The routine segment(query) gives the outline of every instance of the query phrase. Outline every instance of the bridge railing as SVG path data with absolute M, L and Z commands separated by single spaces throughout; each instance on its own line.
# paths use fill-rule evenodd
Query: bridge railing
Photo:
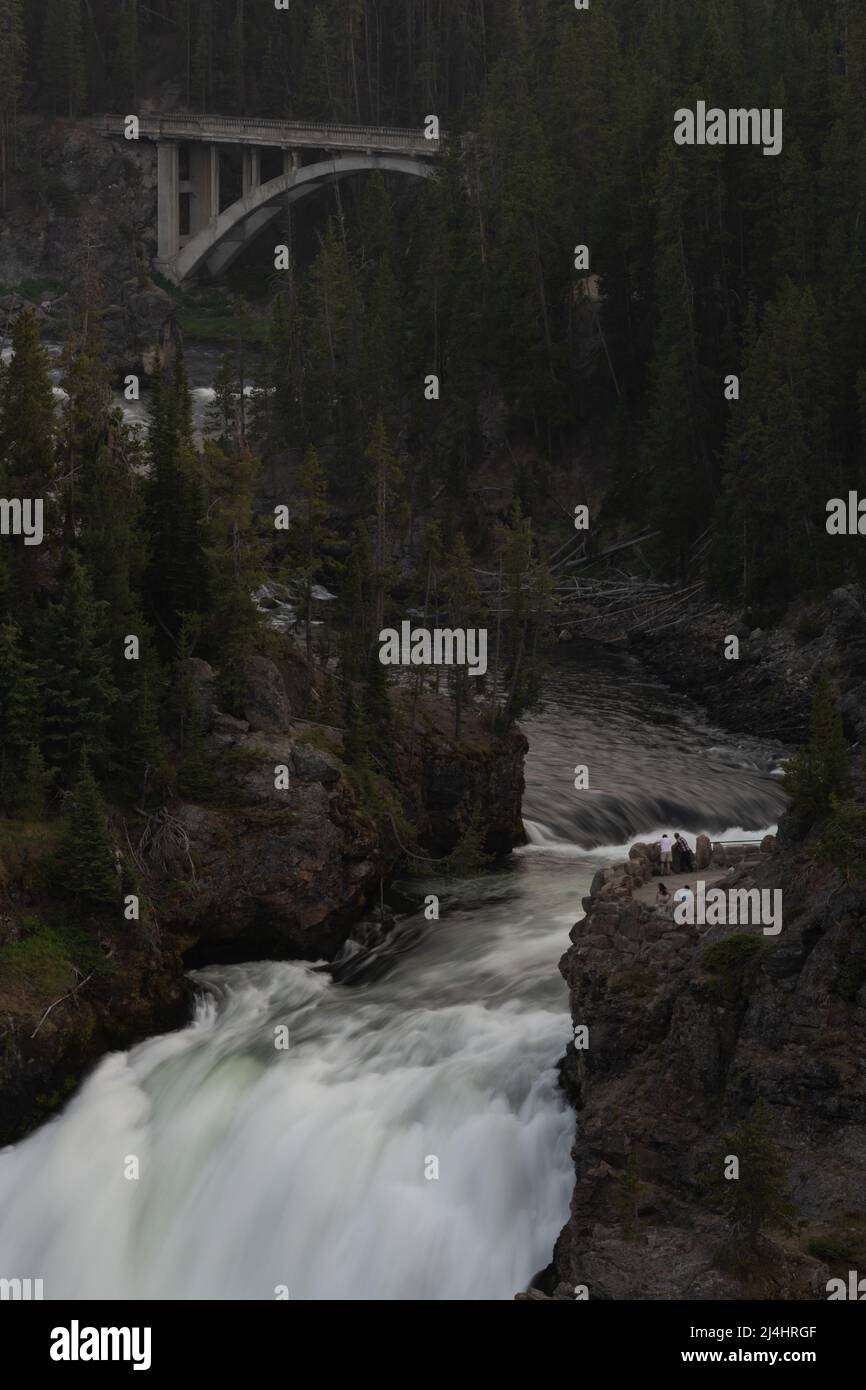
M 187 138 L 218 141 L 218 135 L 225 134 L 231 141 L 246 138 L 254 144 L 270 135 L 274 144 L 317 146 L 354 146 L 385 145 L 412 149 L 433 156 L 446 136 L 443 131 L 438 141 L 426 139 L 421 128 L 400 128 L 367 125 L 359 126 L 318 122 L 282 121 L 270 118 L 228 117 L 216 115 L 174 114 L 139 115 L 139 132 L 147 138 L 188 136 Z M 104 113 L 91 118 L 96 128 L 108 134 L 124 134 L 126 117 Z

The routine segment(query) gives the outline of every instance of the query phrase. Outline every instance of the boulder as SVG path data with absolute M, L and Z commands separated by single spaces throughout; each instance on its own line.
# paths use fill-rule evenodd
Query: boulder
M 760 853 L 763 855 L 771 855 L 776 845 L 776 837 L 770 834 L 765 836 L 760 843 Z
M 282 676 L 274 662 L 265 656 L 257 654 L 248 659 L 245 670 L 247 689 L 244 699 L 244 714 L 252 729 L 267 733 L 278 733 L 286 730 L 291 720 L 291 709 Z
M 696 842 L 695 859 L 695 868 L 698 870 L 703 870 L 709 867 L 712 853 L 712 847 L 708 836 L 702 834 L 697 836 Z

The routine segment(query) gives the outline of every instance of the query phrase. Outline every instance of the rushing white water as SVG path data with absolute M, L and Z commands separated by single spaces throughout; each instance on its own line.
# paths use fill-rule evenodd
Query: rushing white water
M 568 1035 L 565 993 L 554 967 L 574 913 L 572 876 L 561 878 L 559 910 L 533 923 L 518 874 L 497 878 L 480 902 L 461 907 L 443 895 L 443 916 L 387 978 L 362 987 L 342 987 L 308 966 L 268 963 L 203 972 L 199 982 L 211 992 L 190 1028 L 104 1060 L 60 1118 L 0 1157 L 0 1270 L 38 1269 L 47 1297 L 273 1298 L 276 1286 L 286 1285 L 292 1298 L 373 1299 L 509 1298 L 547 1261 L 568 1205 L 573 1117 L 558 1095 L 553 1067 Z M 274 1049 L 274 1028 L 286 1024 L 291 1032 L 288 1051 Z M 141 1162 L 138 1181 L 123 1176 L 130 1154 Z M 439 1180 L 424 1176 L 430 1157 L 438 1158 Z
M 610 829 L 647 834 L 675 807 L 680 828 L 764 827 L 782 807 L 781 794 L 753 747 L 719 746 L 719 730 L 702 730 L 681 707 L 671 718 L 667 696 L 642 684 L 636 697 L 621 667 L 619 686 L 604 662 L 552 682 L 554 704 L 530 724 L 527 800 L 531 843 L 498 872 L 465 882 L 439 881 L 413 888 L 441 895 L 441 919 L 407 916 L 386 948 L 348 956 L 342 984 L 314 966 L 269 962 L 199 971 L 200 1003 L 190 1027 L 103 1060 L 60 1116 L 0 1157 L 0 1277 L 43 1278 L 45 1298 L 273 1299 L 281 1286 L 295 1299 L 509 1299 L 546 1265 L 568 1209 L 574 1117 L 557 1090 L 555 1065 L 570 1035 L 566 993 L 556 966 L 598 863 L 612 857 Z M 571 788 L 573 763 L 586 761 L 605 792 L 594 804 Z M 289 1027 L 289 1049 L 275 1048 L 275 1029 Z M 140 1176 L 126 1177 L 135 1156 Z

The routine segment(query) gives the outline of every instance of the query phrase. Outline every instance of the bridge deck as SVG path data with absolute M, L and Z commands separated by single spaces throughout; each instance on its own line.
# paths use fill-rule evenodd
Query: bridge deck
M 320 149 L 410 153 L 416 156 L 434 157 L 440 147 L 440 141 L 425 139 L 422 129 L 342 125 L 307 122 L 291 122 L 254 118 L 171 114 L 138 117 L 140 138 L 151 140 L 201 141 L 218 144 L 235 144 L 294 149 L 305 147 Z M 126 117 L 104 114 L 92 118 L 95 128 L 108 136 L 124 135 Z

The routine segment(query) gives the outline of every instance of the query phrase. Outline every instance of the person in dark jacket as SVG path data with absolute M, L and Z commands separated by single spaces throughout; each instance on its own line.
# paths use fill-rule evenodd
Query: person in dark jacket
M 684 872 L 691 873 L 694 869 L 694 855 L 683 836 L 678 831 L 675 835 L 672 853 L 675 868 L 675 872 Z M 679 870 L 676 866 L 678 858 L 680 866 Z

